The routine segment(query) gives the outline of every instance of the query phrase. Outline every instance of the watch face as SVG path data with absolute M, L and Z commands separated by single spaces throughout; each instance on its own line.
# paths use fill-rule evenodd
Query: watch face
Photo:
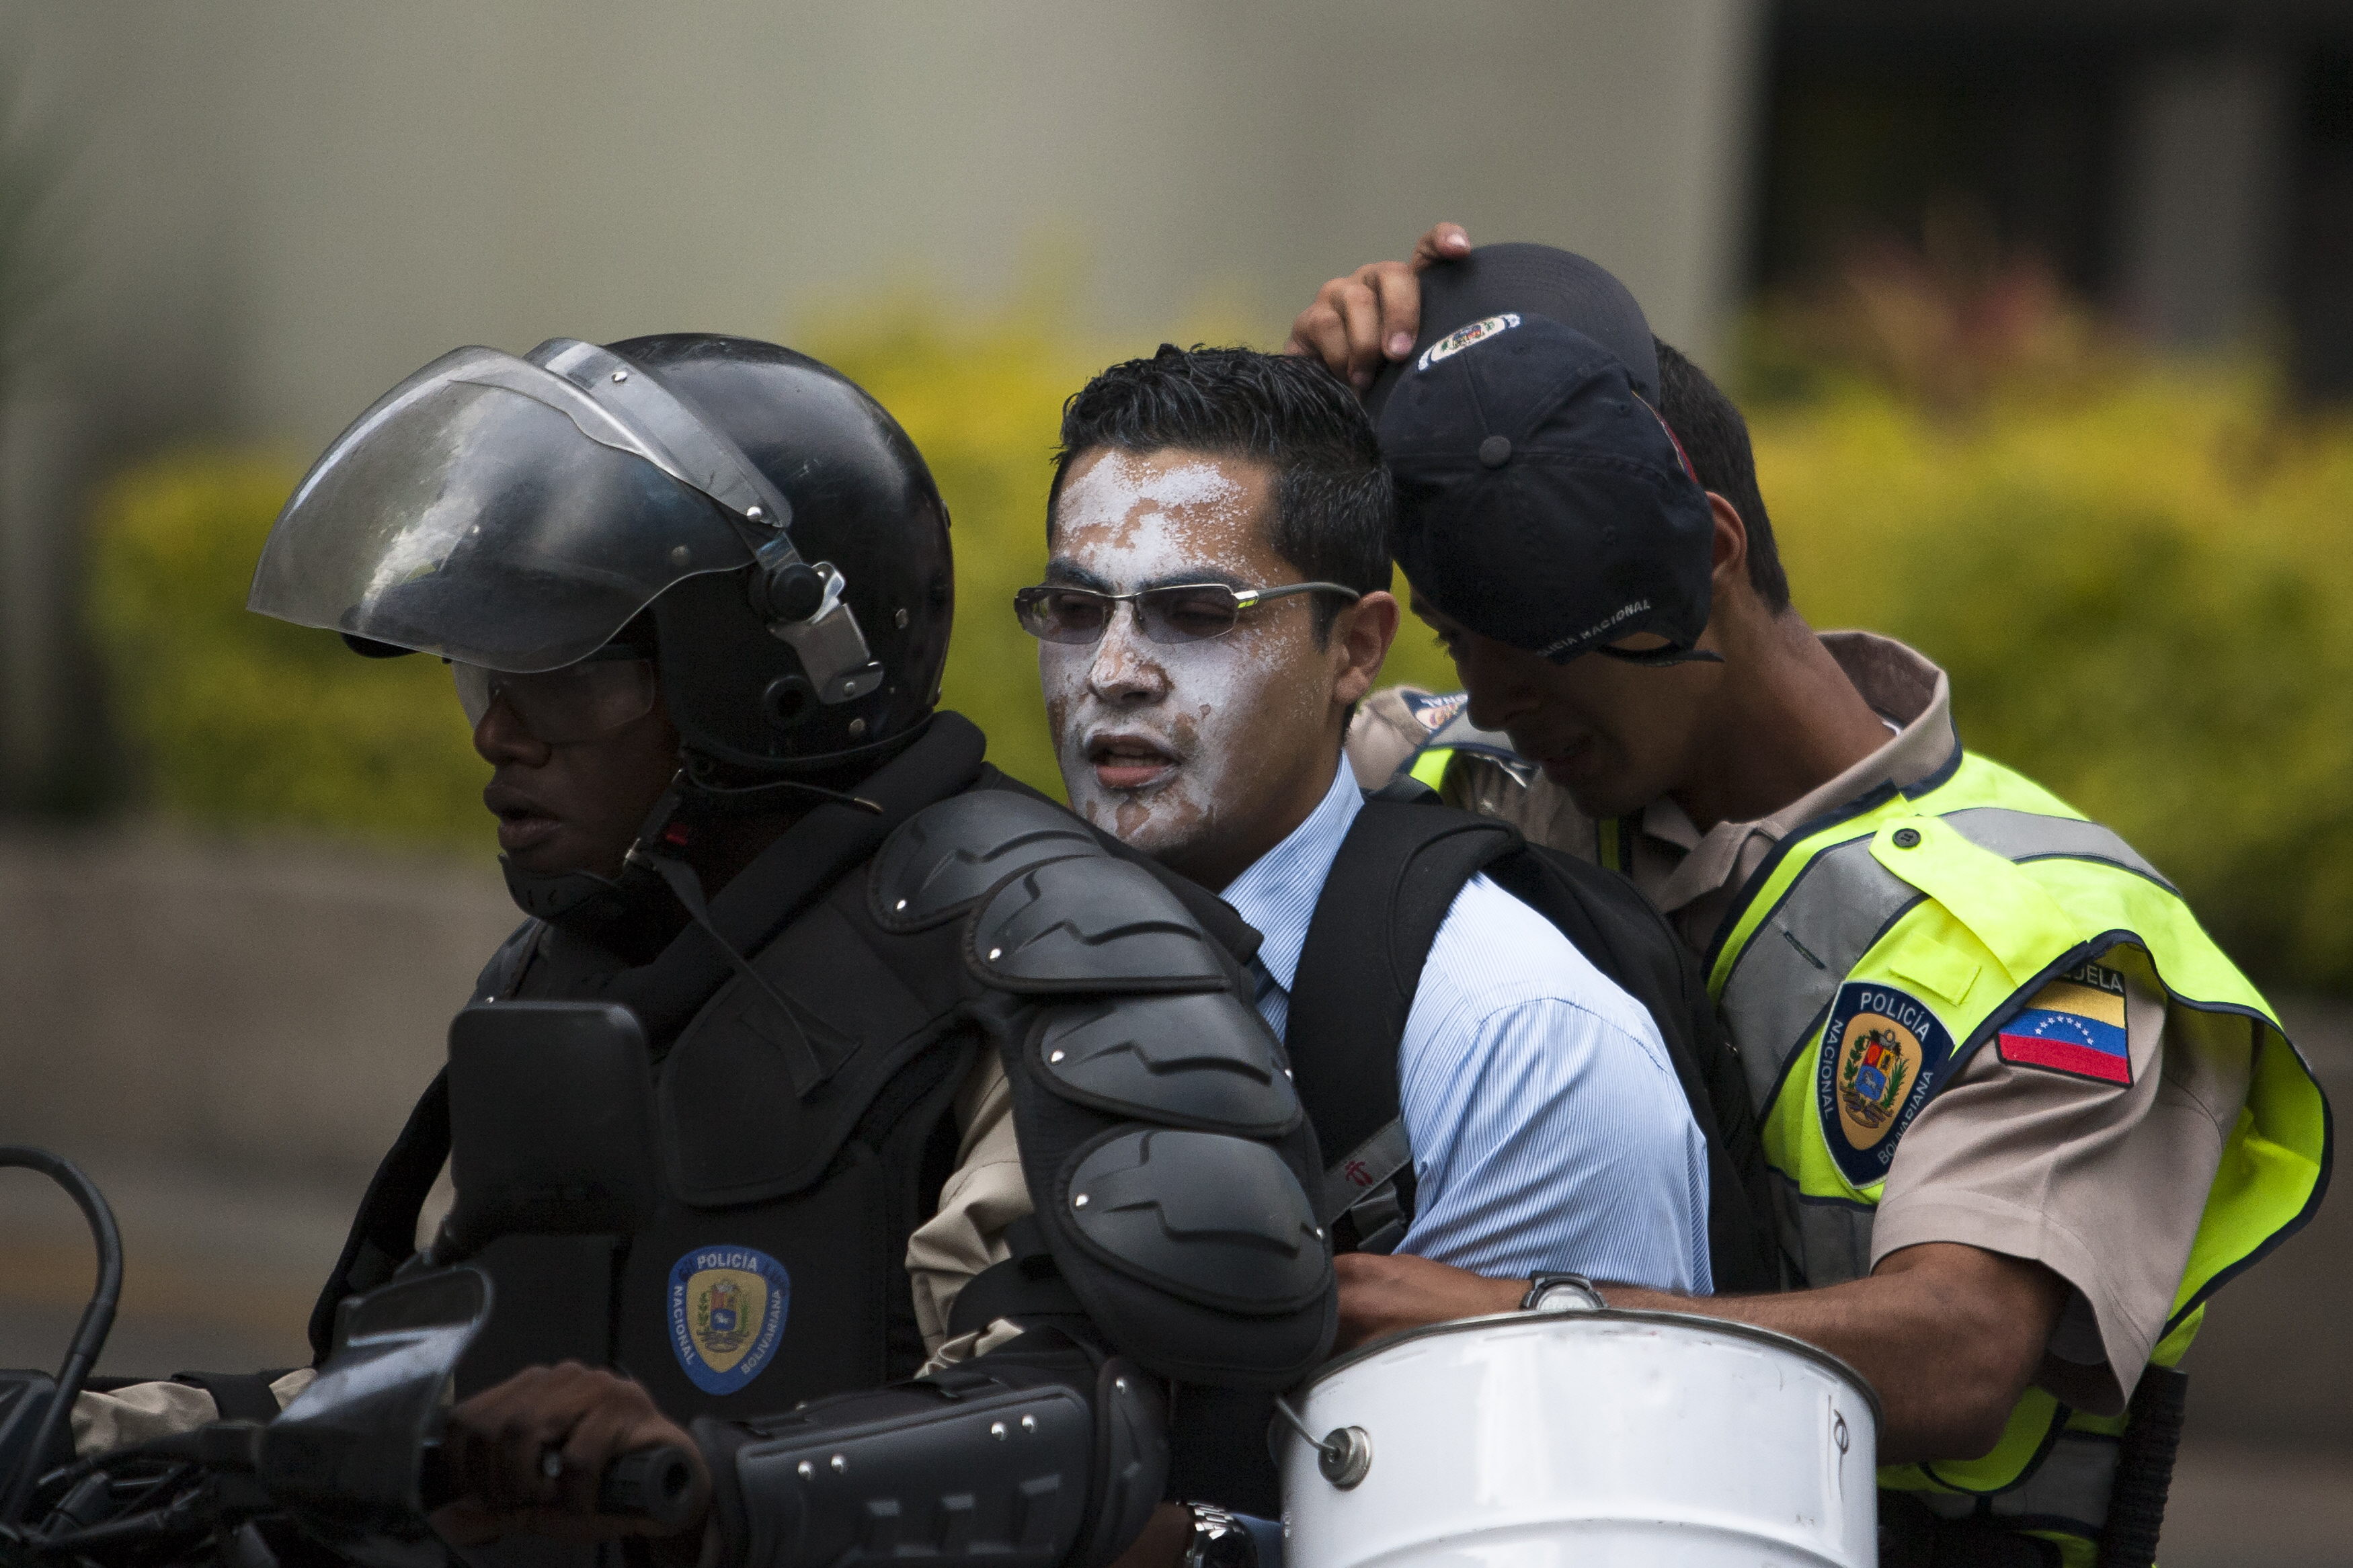
M 1562 1274 L 1539 1276 L 1532 1286 L 1525 1303 L 1526 1310 L 1550 1312 L 1599 1310 L 1606 1305 L 1596 1288 L 1583 1276 Z

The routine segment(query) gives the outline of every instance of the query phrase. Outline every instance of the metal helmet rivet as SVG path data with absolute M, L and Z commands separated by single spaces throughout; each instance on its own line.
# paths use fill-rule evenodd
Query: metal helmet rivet
M 628 369 L 617 369 L 611 374 L 611 381 L 617 384 L 628 382 L 629 375 Z
M 754 521 L 762 520 L 765 516 L 765 510 L 760 506 L 755 504 L 746 508 L 744 515 L 748 519 Z
M 849 1467 L 847 1463 L 846 1457 L 840 1454 L 835 1454 L 830 1460 L 830 1468 L 838 1474 L 845 1474 Z
M 862 718 L 853 718 L 847 726 L 848 733 L 853 738 L 863 737 L 867 728 L 866 721 Z
M 1020 1419 L 1020 1424 L 1025 1432 L 1034 1434 L 1038 1431 L 1038 1423 L 1036 1417 L 1032 1415 L 1024 1415 Z
M 1008 1436 L 1008 1429 L 1002 1421 L 992 1422 L 988 1433 L 994 1438 L 1000 1441 L 1006 1440 Z
M 993 962 L 1000 958 L 1002 953 L 1002 948 L 991 948 L 988 956 L 989 960 Z
M 901 607 L 895 613 L 894 618 L 895 626 L 900 629 L 905 629 L 910 624 L 910 613 L 906 608 Z
M 1065 1059 L 1066 1052 L 1060 1048 L 1050 1053 L 1048 1059 L 1050 1063 L 1060 1063 Z
M 1085 1207 L 1089 1202 L 1089 1196 L 1085 1194 L 1075 1194 L 1073 1201 L 1073 1207 Z

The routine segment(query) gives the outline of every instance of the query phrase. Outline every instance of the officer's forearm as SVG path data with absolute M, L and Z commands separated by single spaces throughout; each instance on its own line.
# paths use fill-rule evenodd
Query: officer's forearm
M 1819 1289 L 1740 1298 L 1686 1298 L 1624 1286 L 1604 1291 L 1612 1306 L 1657 1308 L 1720 1317 L 1775 1330 L 1830 1351 L 1857 1368 L 1878 1392 L 1886 1416 L 1879 1438 L 1879 1461 L 1890 1464 L 1981 1456 L 1998 1441 L 2005 1421 L 2039 1364 L 2064 1297 L 2065 1284 L 2042 1266 L 1957 1244 L 1935 1243 L 1894 1253 L 1868 1278 Z

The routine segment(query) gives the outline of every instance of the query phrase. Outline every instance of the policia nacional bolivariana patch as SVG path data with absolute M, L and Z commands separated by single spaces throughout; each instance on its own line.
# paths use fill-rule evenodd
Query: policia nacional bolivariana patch
M 1849 981 L 1839 990 L 1823 1034 L 1818 1073 L 1819 1118 L 1831 1153 L 1846 1178 L 1859 1188 L 1883 1180 L 1904 1129 L 1926 1103 L 1940 1072 L 1953 1056 L 1952 1036 L 1926 1005 L 1905 992 L 1880 983 Z
M 768 1254 L 748 1247 L 719 1246 L 697 1248 L 678 1259 L 669 1279 L 669 1316 L 672 1350 L 688 1378 L 706 1394 L 725 1394 L 740 1390 L 765 1367 L 775 1353 L 789 1310 L 790 1279 L 787 1271 Z

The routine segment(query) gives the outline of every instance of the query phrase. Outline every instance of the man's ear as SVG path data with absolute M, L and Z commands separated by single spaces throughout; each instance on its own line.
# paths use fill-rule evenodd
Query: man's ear
M 1333 642 L 1345 660 L 1335 683 L 1334 700 L 1343 706 L 1354 704 L 1369 693 L 1398 627 L 1401 612 L 1398 600 L 1389 593 L 1374 591 L 1343 610 L 1335 621 Z
M 1718 493 L 1706 492 L 1714 524 L 1712 545 L 1712 575 L 1715 591 L 1720 595 L 1729 584 L 1747 583 L 1746 552 L 1747 544 L 1746 523 L 1731 502 Z

